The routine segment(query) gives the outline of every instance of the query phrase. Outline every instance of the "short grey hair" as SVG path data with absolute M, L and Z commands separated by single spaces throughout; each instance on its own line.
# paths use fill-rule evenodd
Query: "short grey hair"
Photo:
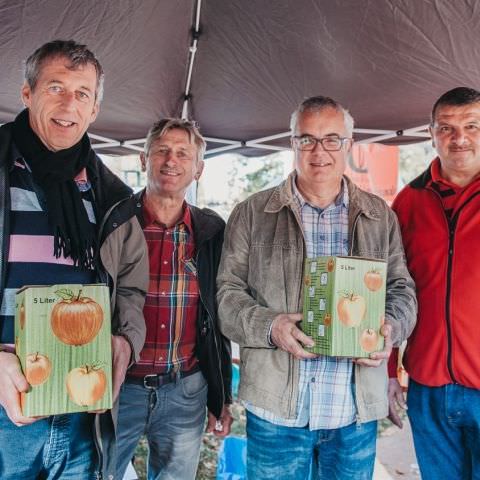
M 338 102 L 329 97 L 319 96 L 313 96 L 304 100 L 291 115 L 290 127 L 292 135 L 295 135 L 299 116 L 305 112 L 317 112 L 327 108 L 332 108 L 339 112 L 343 112 L 345 126 L 347 133 L 350 138 L 353 136 L 354 121 L 349 111 Z
M 169 131 L 173 129 L 179 129 L 187 132 L 190 142 L 197 147 L 197 161 L 202 161 L 206 150 L 206 142 L 202 135 L 201 135 L 196 122 L 189 120 L 178 118 L 163 118 L 152 125 L 148 132 L 144 147 L 144 154 L 148 157 L 152 143 L 163 136 Z
M 89 64 L 93 65 L 96 71 L 97 81 L 95 95 L 95 99 L 96 103 L 100 103 L 103 97 L 104 73 L 102 66 L 95 56 L 87 47 L 72 40 L 54 40 L 43 45 L 27 58 L 25 63 L 24 76 L 25 81 L 30 87 L 33 92 L 35 88 L 42 68 L 45 62 L 57 58 L 65 57 L 70 63 L 68 69 L 75 70 L 81 66 L 85 66 Z

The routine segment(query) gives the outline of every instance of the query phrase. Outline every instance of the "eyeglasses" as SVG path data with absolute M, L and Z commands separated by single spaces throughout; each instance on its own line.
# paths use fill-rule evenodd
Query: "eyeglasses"
M 342 149 L 343 145 L 351 140 L 350 138 L 344 138 L 336 136 L 330 136 L 319 138 L 309 135 L 303 135 L 299 136 L 292 136 L 294 146 L 301 151 L 311 151 L 315 149 L 317 143 L 320 143 L 322 147 L 325 151 L 338 151 Z

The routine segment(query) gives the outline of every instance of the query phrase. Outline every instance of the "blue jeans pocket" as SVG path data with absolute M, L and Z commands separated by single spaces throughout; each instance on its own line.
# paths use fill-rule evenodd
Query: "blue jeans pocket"
M 201 372 L 198 372 L 181 379 L 181 383 L 184 397 L 187 398 L 193 398 L 202 394 L 207 391 L 207 384 Z

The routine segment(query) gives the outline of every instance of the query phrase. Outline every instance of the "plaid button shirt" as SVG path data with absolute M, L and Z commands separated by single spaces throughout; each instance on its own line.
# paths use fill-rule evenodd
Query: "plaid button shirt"
M 198 364 L 195 355 L 196 329 L 199 295 L 195 263 L 195 247 L 190 210 L 185 202 L 183 216 L 173 227 L 169 228 L 156 222 L 144 203 L 142 212 L 144 223 L 143 229 L 149 251 L 150 273 L 150 281 L 144 309 L 144 314 L 146 325 L 146 341 L 140 356 L 140 361 L 130 369 L 129 375 L 138 377 L 153 374 L 167 373 L 171 371 L 189 371 Z
M 308 425 L 310 430 L 339 428 L 350 424 L 355 420 L 356 410 L 354 400 L 352 378 L 353 364 L 351 359 L 336 357 L 320 356 L 312 360 L 304 360 L 300 361 L 299 393 L 297 407 L 297 415 L 295 419 L 285 419 L 277 416 L 263 409 L 247 404 L 246 408 L 254 414 L 274 424 L 293 427 L 304 427 Z M 307 257 L 343 255 L 348 255 L 348 210 L 349 198 L 346 183 L 343 179 L 341 192 L 337 197 L 334 203 L 323 210 L 306 202 L 294 184 L 294 198 L 300 211 L 306 246 Z

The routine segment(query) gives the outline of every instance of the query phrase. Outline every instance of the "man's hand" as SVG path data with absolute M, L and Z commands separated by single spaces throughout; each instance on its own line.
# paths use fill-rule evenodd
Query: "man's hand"
M 5 410 L 9 418 L 15 425 L 20 426 L 31 424 L 43 417 L 27 417 L 23 416 L 20 403 L 20 393 L 28 391 L 29 385 L 21 370 L 19 359 L 15 354 L 6 352 L 0 352 L 0 403 Z
M 302 320 L 302 314 L 298 313 L 299 314 L 280 314 L 275 317 L 272 324 L 271 337 L 272 342 L 279 348 L 294 355 L 298 359 L 308 359 L 315 358 L 318 356 L 303 349 L 303 345 L 310 347 L 314 347 L 314 342 L 312 338 L 308 336 L 297 327 L 297 323 Z
M 385 323 L 381 328 L 380 332 L 384 337 L 384 350 L 370 354 L 369 358 L 359 358 L 352 360 L 357 364 L 369 367 L 376 367 L 380 366 L 383 361 L 388 359 L 391 353 L 392 349 L 392 343 L 391 339 L 392 327 L 390 324 Z
M 113 373 L 112 384 L 112 390 L 113 402 L 115 402 L 119 394 L 121 386 L 125 380 L 126 372 L 131 360 L 131 356 L 132 352 L 130 344 L 123 336 L 112 335 L 112 367 Z
M 403 428 L 403 423 L 400 417 L 398 408 L 405 410 L 407 409 L 403 393 L 402 388 L 400 384 L 396 378 L 389 378 L 388 390 L 389 412 L 388 417 L 392 423 L 400 428 Z
M 218 420 L 211 412 L 208 412 L 208 421 L 206 429 L 206 433 L 212 433 L 217 436 L 221 437 L 225 437 L 229 434 L 231 429 L 231 425 L 233 421 L 233 418 L 231 414 L 229 405 L 224 405 L 222 409 L 221 415 Z

